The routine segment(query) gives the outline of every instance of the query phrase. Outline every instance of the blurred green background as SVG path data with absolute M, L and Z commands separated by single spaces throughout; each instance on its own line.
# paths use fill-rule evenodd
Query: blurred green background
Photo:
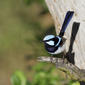
M 44 0 L 0 0 L 0 85 L 79 85 L 78 82 L 75 84 L 72 83 L 75 81 L 72 81 L 66 78 L 64 73 L 61 72 L 57 70 L 55 66 L 51 64 L 43 63 L 38 62 L 37 59 L 38 56 L 47 56 L 49 55 L 45 50 L 42 42 L 41 42 L 44 36 L 48 34 L 55 34 L 55 30 L 54 26 L 53 21 L 49 13 L 46 5 Z M 24 82 L 29 82 L 27 83 Z

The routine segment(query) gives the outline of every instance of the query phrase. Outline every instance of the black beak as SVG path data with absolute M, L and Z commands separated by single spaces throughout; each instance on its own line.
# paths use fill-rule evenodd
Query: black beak
M 46 41 L 43 40 L 40 41 L 41 43 Z

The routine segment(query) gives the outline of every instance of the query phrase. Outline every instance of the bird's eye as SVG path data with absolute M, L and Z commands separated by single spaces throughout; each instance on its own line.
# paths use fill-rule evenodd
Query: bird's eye
M 58 46 L 60 44 L 61 40 L 61 39 L 58 35 L 55 39 L 55 46 Z

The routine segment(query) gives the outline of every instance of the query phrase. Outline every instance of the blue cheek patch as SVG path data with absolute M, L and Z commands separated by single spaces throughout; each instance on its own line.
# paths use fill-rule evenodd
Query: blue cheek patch
M 45 42 L 49 45 L 54 46 L 54 41 L 51 40 L 52 41 Z
M 60 44 L 61 40 L 62 39 L 58 36 L 56 36 L 58 39 L 58 43 L 54 46 L 58 46 Z
M 55 37 L 54 35 L 48 35 L 44 37 L 43 41 L 51 39 Z

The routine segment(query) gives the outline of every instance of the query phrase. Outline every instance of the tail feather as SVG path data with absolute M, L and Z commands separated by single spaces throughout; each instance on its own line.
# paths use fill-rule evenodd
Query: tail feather
M 63 36 L 68 25 L 74 13 L 74 11 L 68 11 L 66 14 L 62 27 L 59 35 L 61 38 Z

